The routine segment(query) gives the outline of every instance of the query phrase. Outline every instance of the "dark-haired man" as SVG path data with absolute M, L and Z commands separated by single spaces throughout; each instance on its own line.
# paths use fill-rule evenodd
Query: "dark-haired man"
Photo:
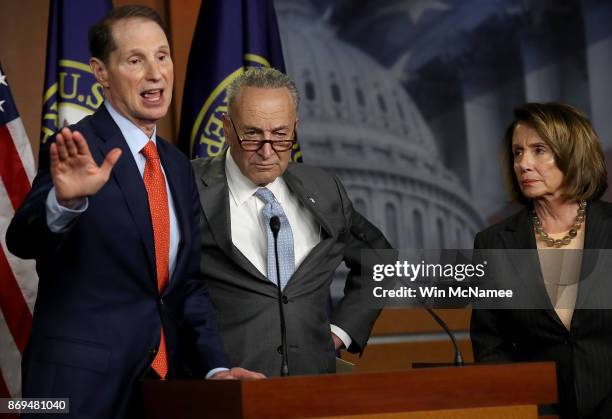
M 159 18 L 153 10 L 142 6 L 129 6 L 113 10 L 90 30 L 91 68 L 105 95 L 105 104 L 92 115 L 57 134 L 55 141 L 41 149 L 39 171 L 30 193 L 16 214 L 7 232 L 7 244 L 12 253 L 24 258 L 36 258 L 40 280 L 31 335 L 23 360 L 23 397 L 69 397 L 71 417 L 114 418 L 140 416 L 135 390 L 141 377 L 170 378 L 180 375 L 182 363 L 177 335 L 179 327 L 194 330 L 202 370 L 194 374 L 216 378 L 258 378 L 263 376 L 237 368 L 232 369 L 222 347 L 213 318 L 207 290 L 198 273 L 198 195 L 189 161 L 176 149 L 156 136 L 156 122 L 166 114 L 172 97 L 173 68 L 168 41 Z

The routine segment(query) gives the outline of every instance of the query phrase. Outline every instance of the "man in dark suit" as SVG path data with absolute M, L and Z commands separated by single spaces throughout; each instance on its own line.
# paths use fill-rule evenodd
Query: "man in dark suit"
M 206 287 L 198 271 L 199 233 L 197 229 L 199 214 L 197 191 L 189 161 L 175 148 L 156 136 L 156 122 L 166 114 L 172 96 L 173 70 L 168 41 L 159 16 L 151 9 L 139 6 L 129 6 L 113 10 L 90 30 L 91 69 L 104 90 L 105 102 L 97 112 L 58 134 L 55 141 L 41 148 L 39 172 L 23 205 L 17 212 L 7 232 L 7 244 L 12 253 L 24 258 L 36 258 L 40 280 L 30 340 L 23 356 L 23 397 L 66 397 L 70 399 L 70 416 L 81 418 L 107 418 L 136 417 L 140 415 L 135 396 L 139 380 L 144 377 L 171 378 L 180 375 L 182 363 L 177 330 L 184 327 L 195 331 L 197 349 L 203 369 L 193 374 L 215 378 L 262 377 L 238 368 L 231 370 L 216 329 Z
M 297 120 L 298 97 L 295 85 L 287 76 L 274 69 L 251 69 L 233 81 L 228 90 L 228 113 L 223 120 L 225 137 L 230 150 L 218 157 L 193 161 L 204 216 L 202 232 L 202 253 L 201 268 L 207 280 L 224 344 L 232 362 L 272 375 L 280 375 L 282 351 L 274 243 L 269 223 L 274 215 L 280 219 L 278 238 L 281 299 L 286 319 L 289 373 L 293 375 L 335 372 L 335 351 L 344 346 L 351 352 L 362 352 L 379 311 L 365 305 L 363 290 L 368 280 L 361 272 L 361 250 L 386 249 L 390 247 L 381 232 L 354 209 L 340 180 L 323 170 L 303 164 L 289 164 Z M 349 269 L 343 298 L 328 317 L 326 309 L 331 281 L 336 268 L 344 261 Z

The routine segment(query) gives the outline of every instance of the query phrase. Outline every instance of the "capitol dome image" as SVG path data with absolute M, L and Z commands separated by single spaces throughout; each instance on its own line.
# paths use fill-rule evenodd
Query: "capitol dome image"
M 485 224 L 470 201 L 470 196 L 455 174 L 444 166 L 433 134 L 409 95 L 392 73 L 361 50 L 340 40 L 309 1 L 276 0 L 275 4 L 280 30 L 286 69 L 296 83 L 301 95 L 299 133 L 299 141 L 305 162 L 324 168 L 340 177 L 356 208 L 383 231 L 393 246 L 400 248 L 471 248 L 474 235 Z

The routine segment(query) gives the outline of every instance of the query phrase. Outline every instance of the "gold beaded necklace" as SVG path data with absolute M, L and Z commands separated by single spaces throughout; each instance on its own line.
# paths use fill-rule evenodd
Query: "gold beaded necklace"
M 543 229 L 541 222 L 535 210 L 532 211 L 534 227 L 536 233 L 543 242 L 549 247 L 559 248 L 568 245 L 572 239 L 576 237 L 582 223 L 584 222 L 585 218 L 587 202 L 584 200 L 579 201 L 579 207 L 577 211 L 577 215 L 574 223 L 567 235 L 566 235 L 561 239 L 554 239 L 547 234 Z

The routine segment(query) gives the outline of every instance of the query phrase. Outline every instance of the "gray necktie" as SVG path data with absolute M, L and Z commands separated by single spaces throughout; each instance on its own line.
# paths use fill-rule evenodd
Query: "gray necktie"
M 293 274 L 295 269 L 294 245 L 292 229 L 282 208 L 271 191 L 266 188 L 261 188 L 256 191 L 255 196 L 262 200 L 265 204 L 262 210 L 261 215 L 266 230 L 267 240 L 267 276 L 270 281 L 276 284 L 277 280 L 274 244 L 274 239 L 270 225 L 270 220 L 273 216 L 277 216 L 280 221 L 280 229 L 278 235 L 278 258 L 280 273 L 280 279 L 281 289 L 283 289 Z

